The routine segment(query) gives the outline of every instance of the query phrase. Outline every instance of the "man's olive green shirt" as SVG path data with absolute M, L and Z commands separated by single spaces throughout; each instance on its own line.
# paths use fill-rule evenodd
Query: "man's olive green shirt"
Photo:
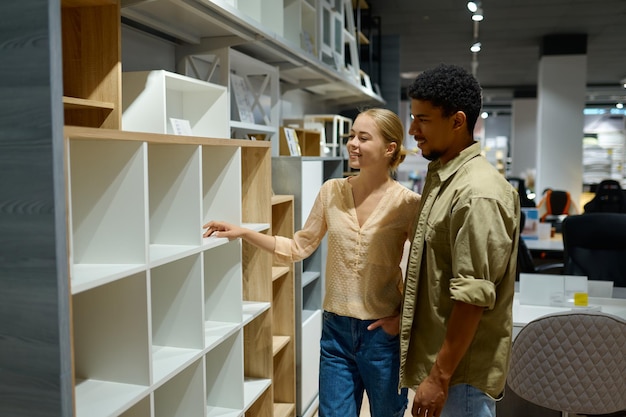
M 520 199 L 517 192 L 508 182 L 481 154 L 479 144 L 475 143 L 443 166 L 437 159 L 430 163 L 416 223 L 407 270 L 401 325 L 401 387 L 417 387 L 428 375 L 445 338 L 448 318 L 456 301 L 484 307 L 484 312 L 473 340 L 452 377 L 450 386 L 461 383 L 469 384 L 496 398 L 502 395 L 507 374 L 512 337 L 512 308 L 518 248 Z

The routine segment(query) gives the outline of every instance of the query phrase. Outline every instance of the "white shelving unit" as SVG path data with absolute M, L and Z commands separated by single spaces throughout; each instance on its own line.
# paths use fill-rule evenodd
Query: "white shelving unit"
M 122 72 L 122 78 L 122 130 L 170 134 L 174 133 L 171 123 L 171 118 L 189 121 L 192 136 L 196 136 L 220 138 L 229 137 L 229 113 L 227 88 L 223 86 L 162 70 L 152 71 Z
M 323 135 L 324 145 L 325 149 L 323 151 L 325 156 L 336 157 L 343 157 L 342 149 L 348 138 L 349 133 L 352 126 L 352 119 L 343 116 L 331 114 L 309 114 L 304 115 L 303 124 L 303 128 L 320 131 Z
M 201 224 L 210 219 L 221 219 L 248 226 L 267 233 L 271 227 L 270 149 L 269 143 L 127 132 L 104 129 L 69 127 L 65 130 L 67 143 L 69 207 L 68 216 L 76 411 L 76 417 L 241 416 L 273 415 L 272 376 L 272 270 L 269 256 L 224 238 L 202 238 Z M 294 314 L 278 309 L 277 314 Z M 255 204 L 245 198 L 249 193 Z
M 283 91 L 294 89 L 305 89 L 333 106 L 343 106 L 353 108 L 355 104 L 372 105 L 385 104 L 380 95 L 361 83 L 356 35 L 351 0 L 148 0 L 129 0 L 122 2 L 121 14 L 125 18 L 180 40 L 181 44 L 176 46 L 179 66 L 182 58 L 192 55 L 199 56 L 218 49 L 230 47 L 257 59 L 280 67 L 279 76 L 283 84 Z M 322 36 L 323 27 L 332 38 Z M 344 54 L 346 44 L 349 55 Z M 176 70 L 181 73 L 189 74 L 182 70 Z M 328 12 L 321 14 L 321 8 Z
M 324 293 L 324 272 L 327 247 L 325 238 L 318 249 L 308 258 L 295 264 L 295 290 L 297 379 L 297 416 L 310 416 L 317 409 L 317 402 L 319 371 L 319 341 L 321 336 L 322 318 L 322 304 Z M 294 205 L 295 231 L 301 230 L 308 216 L 323 182 L 330 178 L 342 177 L 343 165 L 341 158 L 305 157 L 283 157 L 272 157 L 272 189 L 277 193 L 294 195 Z
M 243 139 L 253 136 L 258 138 L 265 137 L 271 141 L 276 149 L 274 154 L 277 155 L 278 137 L 278 129 L 280 121 L 279 71 L 277 67 L 265 63 L 231 48 L 222 48 L 213 51 L 197 53 L 182 56 L 179 62 L 180 72 L 194 78 L 228 87 L 229 92 L 230 126 L 229 137 Z M 239 78 L 244 91 L 234 89 L 234 83 Z M 245 110 L 239 107 L 238 99 L 244 99 L 247 103 Z M 254 120 L 242 120 L 240 113 L 247 113 Z M 191 48 L 186 48 L 189 53 Z M 238 93 L 242 93 L 238 98 Z
M 318 43 L 317 42 L 317 16 L 315 0 L 284 0 L 284 31 L 283 35 L 286 41 L 295 47 L 303 50 L 313 56 L 317 56 Z

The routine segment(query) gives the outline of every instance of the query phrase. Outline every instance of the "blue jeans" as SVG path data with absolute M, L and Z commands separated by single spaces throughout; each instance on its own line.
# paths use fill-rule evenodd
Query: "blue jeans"
M 441 413 L 439 417 L 496 417 L 496 408 L 495 399 L 482 391 L 468 384 L 460 384 L 449 387 L 448 397 Z
M 366 390 L 370 405 L 370 413 L 372 417 L 401 417 L 407 405 L 407 389 L 399 390 L 399 336 L 391 336 L 380 327 L 370 331 L 366 327 L 375 320 L 362 320 L 341 316 L 324 311 L 321 344 L 319 388 L 319 417 L 359 417 L 364 391 Z

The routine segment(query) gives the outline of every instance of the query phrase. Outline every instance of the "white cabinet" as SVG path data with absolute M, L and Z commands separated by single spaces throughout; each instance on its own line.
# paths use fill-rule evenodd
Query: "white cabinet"
M 122 73 L 122 130 L 173 134 L 172 119 L 188 121 L 191 132 L 186 135 L 219 138 L 229 137 L 229 125 L 228 100 L 227 89 L 223 86 L 206 82 L 182 75 L 162 70 L 127 72 Z
M 327 249 L 325 237 L 320 246 L 309 258 L 295 264 L 295 289 L 297 378 L 297 416 L 309 416 L 317 407 L 319 351 L 319 341 L 321 336 L 322 304 L 324 293 L 324 271 Z M 342 158 L 302 157 L 273 157 L 272 162 L 272 187 L 274 192 L 294 195 L 295 232 L 300 230 L 306 221 L 321 186 L 328 179 L 342 176 Z
M 176 416 L 265 416 L 273 414 L 272 370 L 272 272 L 270 255 L 235 241 L 214 237 L 202 238 L 201 224 L 210 219 L 222 219 L 269 234 L 271 226 L 270 148 L 269 143 L 127 132 L 114 130 L 68 127 L 65 131 L 67 146 L 69 207 L 68 217 L 71 288 L 76 417 L 140 416 L 145 417 Z M 293 315 L 275 306 L 275 315 Z

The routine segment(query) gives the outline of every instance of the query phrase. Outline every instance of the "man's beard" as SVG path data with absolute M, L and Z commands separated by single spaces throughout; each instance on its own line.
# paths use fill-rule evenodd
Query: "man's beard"
M 437 159 L 441 157 L 442 155 L 442 153 L 437 151 L 431 151 L 430 153 L 426 154 L 423 152 L 422 151 L 422 156 L 429 161 L 432 161 Z

